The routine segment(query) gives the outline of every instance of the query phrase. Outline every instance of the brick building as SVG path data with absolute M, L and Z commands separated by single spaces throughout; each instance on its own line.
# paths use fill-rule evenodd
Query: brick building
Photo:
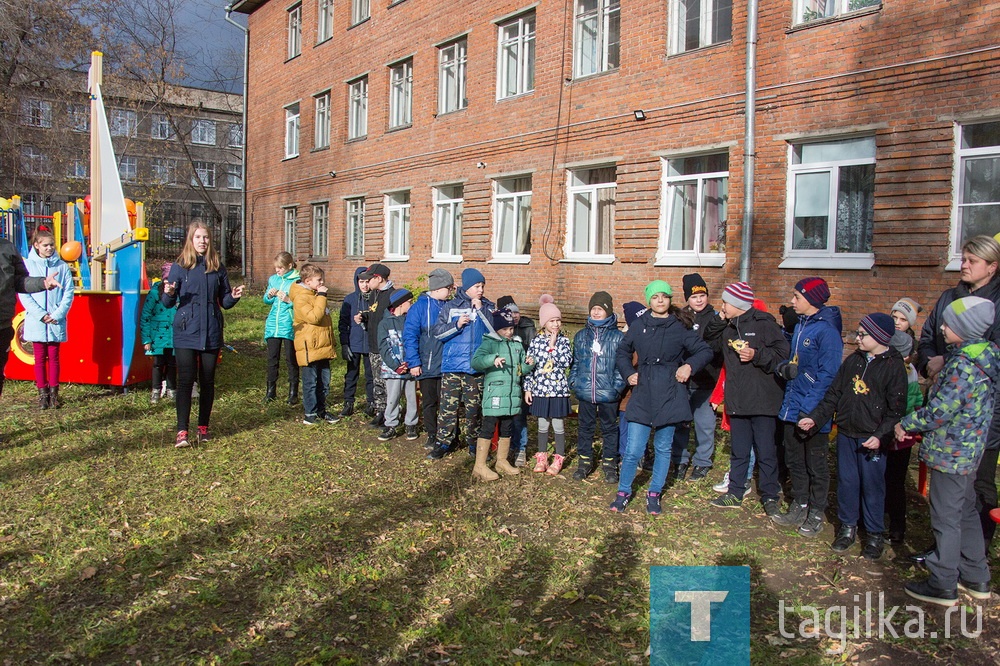
M 306 0 L 296 3 L 239 0 L 234 10 L 249 14 L 248 179 L 248 267 L 258 281 L 271 273 L 271 257 L 283 248 L 332 270 L 327 282 L 342 292 L 350 288 L 351 268 L 374 260 L 390 263 L 396 284 L 408 283 L 441 264 L 456 273 L 470 264 L 485 272 L 489 298 L 509 293 L 529 308 L 543 291 L 553 293 L 566 315 L 581 317 L 592 291 L 607 288 L 618 303 L 640 298 L 645 282 L 662 277 L 679 288 L 682 274 L 699 270 L 715 291 L 740 275 L 743 224 L 748 5 L 724 0 L 537 0 L 448 4 L 421 0 Z M 895 0 L 761 0 L 757 20 L 754 208 L 748 271 L 751 284 L 770 303 L 785 302 L 795 281 L 812 273 L 826 277 L 849 322 L 906 294 L 929 306 L 945 286 L 956 283 L 960 240 L 971 233 L 1000 232 L 1000 48 L 991 36 L 1000 18 L 1000 1 L 899 3 Z

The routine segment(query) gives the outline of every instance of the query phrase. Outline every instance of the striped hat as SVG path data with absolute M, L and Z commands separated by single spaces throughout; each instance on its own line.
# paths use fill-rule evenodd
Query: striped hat
M 800 280 L 795 287 L 795 291 L 799 292 L 811 305 L 818 308 L 825 304 L 830 297 L 830 291 L 827 283 L 824 279 L 817 277 L 811 277 Z
M 722 300 L 736 308 L 742 310 L 748 310 L 752 307 L 754 299 L 754 294 L 749 284 L 745 282 L 740 282 L 727 285 L 724 290 L 722 296 Z
M 885 346 L 890 346 L 893 336 L 896 331 L 894 322 L 890 316 L 886 314 L 877 312 L 865 316 L 860 322 L 860 326 L 879 344 Z

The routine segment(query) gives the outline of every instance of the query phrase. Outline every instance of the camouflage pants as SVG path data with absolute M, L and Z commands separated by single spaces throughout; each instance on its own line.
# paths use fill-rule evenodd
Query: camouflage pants
M 387 404 L 387 391 L 386 380 L 382 375 L 382 362 L 381 357 L 378 353 L 370 352 L 369 357 L 373 378 L 373 406 L 376 414 L 384 414 Z
M 459 408 L 463 405 L 465 413 L 465 443 L 474 444 L 478 435 L 481 421 L 481 407 L 483 384 L 483 377 L 462 373 L 444 373 L 441 378 L 440 399 L 437 440 L 439 444 L 451 445 L 458 434 Z

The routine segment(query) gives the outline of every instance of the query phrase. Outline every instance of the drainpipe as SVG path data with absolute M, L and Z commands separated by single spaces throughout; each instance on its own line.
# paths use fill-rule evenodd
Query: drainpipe
M 749 0 L 747 6 L 746 84 L 745 99 L 744 169 L 743 179 L 744 191 L 739 280 L 745 282 L 749 281 L 751 258 L 751 242 L 753 230 L 754 208 L 755 151 L 756 73 L 756 53 L 758 37 L 757 25 L 759 0 Z
M 228 4 L 225 9 L 226 15 L 225 20 L 244 32 L 244 60 L 243 83 L 242 124 L 243 137 L 241 152 L 243 185 L 242 190 L 241 221 L 241 276 L 246 279 L 248 262 L 246 241 L 247 199 L 247 126 L 249 47 L 249 32 L 248 28 L 231 19 L 230 15 L 233 11 L 233 4 Z

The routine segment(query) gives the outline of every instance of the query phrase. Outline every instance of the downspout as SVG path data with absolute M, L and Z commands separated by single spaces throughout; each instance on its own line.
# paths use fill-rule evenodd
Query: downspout
M 744 154 L 744 168 L 743 179 L 744 191 L 739 280 L 745 282 L 749 281 L 751 258 L 751 242 L 753 231 L 754 209 L 755 149 L 756 77 L 756 53 L 758 37 L 757 21 L 758 17 L 758 0 L 749 0 L 747 7 L 747 29 Z
M 247 210 L 247 114 L 248 90 L 249 46 L 249 32 L 248 28 L 231 19 L 230 15 L 233 11 L 233 4 L 228 4 L 225 9 L 226 15 L 225 20 L 244 32 L 244 61 L 243 84 L 242 119 L 242 129 L 243 133 L 241 153 L 243 186 L 242 191 L 241 222 L 241 273 L 244 280 L 246 279 L 248 259 L 246 252 Z

